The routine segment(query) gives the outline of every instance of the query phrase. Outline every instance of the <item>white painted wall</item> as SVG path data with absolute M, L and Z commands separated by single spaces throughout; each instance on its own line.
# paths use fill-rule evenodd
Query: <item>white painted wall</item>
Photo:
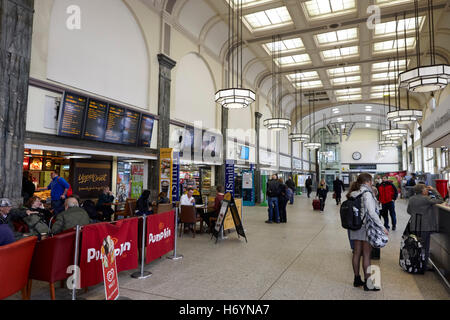
M 148 98 L 150 65 L 145 41 L 140 28 L 133 15 L 122 0 L 102 0 L 59 0 L 54 2 L 50 24 L 48 46 L 47 78 L 51 80 L 141 108 L 148 109 L 149 103 Z M 81 30 L 71 30 L 65 26 L 69 16 L 66 11 L 70 5 L 78 5 L 81 10 Z

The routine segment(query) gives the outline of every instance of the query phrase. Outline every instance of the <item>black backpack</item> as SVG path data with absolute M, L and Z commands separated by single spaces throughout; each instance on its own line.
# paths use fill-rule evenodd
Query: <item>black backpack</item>
M 340 209 L 341 223 L 343 228 L 355 231 L 361 229 L 363 223 L 363 219 L 361 210 L 362 204 L 362 197 L 365 193 L 370 191 L 365 191 L 359 195 L 355 198 L 351 197 L 347 200 L 343 202 Z
M 97 210 L 95 204 L 92 200 L 88 200 L 84 201 L 81 207 L 87 212 L 91 220 L 98 220 L 98 215 Z

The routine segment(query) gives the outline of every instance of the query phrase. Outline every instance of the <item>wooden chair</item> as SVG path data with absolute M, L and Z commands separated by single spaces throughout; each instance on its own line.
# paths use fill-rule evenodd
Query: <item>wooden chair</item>
M 180 221 L 180 237 L 181 237 L 184 230 L 185 223 L 186 224 L 194 224 L 193 231 L 193 236 L 195 239 L 195 226 L 197 222 L 200 222 L 200 225 L 202 225 L 202 218 L 197 216 L 196 207 L 194 206 L 181 206 Z
M 137 200 L 135 199 L 127 199 L 124 206 L 123 210 L 117 211 L 114 214 L 114 219 L 112 220 L 117 220 L 118 215 L 119 216 L 121 216 L 124 218 L 136 216 L 135 215 Z
M 172 204 L 159 204 L 158 206 L 154 208 L 154 214 L 161 213 L 170 212 L 173 208 Z

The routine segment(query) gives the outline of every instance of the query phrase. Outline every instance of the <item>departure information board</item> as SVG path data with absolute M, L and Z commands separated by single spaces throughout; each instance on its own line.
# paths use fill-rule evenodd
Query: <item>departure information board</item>
M 137 112 L 130 110 L 126 110 L 125 114 L 122 141 L 123 144 L 136 145 L 137 141 L 139 127 L 139 123 L 141 114 Z
M 69 92 L 65 92 L 60 114 L 58 130 L 58 135 L 68 137 L 118 144 L 143 147 L 151 147 L 152 134 L 155 120 L 152 116 L 140 112 L 93 98 L 90 98 Z
M 104 141 L 113 143 L 122 144 L 122 138 L 125 119 L 125 109 L 121 107 L 115 106 L 110 104 L 109 107 L 107 126 Z
M 80 138 L 82 133 L 84 117 L 86 109 L 87 98 L 74 94 L 67 92 L 65 94 L 60 117 L 59 128 L 58 134 L 62 136 Z
M 103 102 L 91 99 L 90 99 L 88 104 L 87 115 L 85 124 L 84 137 L 86 139 L 98 141 L 103 141 L 105 134 L 107 119 L 107 104 Z
M 154 124 L 154 119 L 151 117 L 147 115 L 142 115 L 140 128 L 139 141 L 139 146 L 143 147 L 147 147 L 150 148 Z

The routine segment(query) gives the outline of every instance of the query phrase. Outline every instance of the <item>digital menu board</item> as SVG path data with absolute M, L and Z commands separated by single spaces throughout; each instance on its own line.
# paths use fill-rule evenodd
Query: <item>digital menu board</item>
M 121 144 L 122 142 L 123 131 L 125 119 L 125 108 L 120 107 L 110 104 L 107 119 L 107 124 L 104 141 L 114 143 Z
M 66 92 L 64 96 L 60 118 L 58 134 L 61 136 L 71 137 L 75 137 L 80 138 L 82 133 L 84 117 L 86 109 L 87 98 L 68 92 Z
M 140 113 L 130 110 L 126 110 L 125 112 L 124 125 L 122 139 L 122 144 L 136 145 L 137 141 L 137 136 L 139 128 L 140 114 Z
M 151 142 L 154 124 L 154 120 L 152 117 L 143 114 L 141 120 L 140 130 L 139 139 L 139 146 L 144 147 L 148 147 L 148 149 L 151 145 Z
M 103 141 L 104 139 L 107 120 L 107 104 L 103 102 L 91 99 L 90 98 L 87 110 L 87 115 L 85 124 L 84 137 L 86 139 L 98 141 Z

